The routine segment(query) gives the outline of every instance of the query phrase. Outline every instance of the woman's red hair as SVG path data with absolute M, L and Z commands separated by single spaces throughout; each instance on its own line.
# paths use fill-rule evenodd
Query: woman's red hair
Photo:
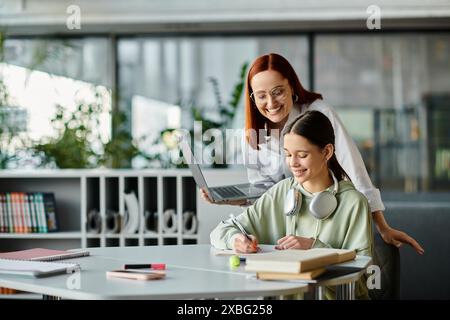
M 318 99 L 322 99 L 322 95 L 320 94 L 308 91 L 303 88 L 297 75 L 290 63 L 285 58 L 278 54 L 271 53 L 259 57 L 254 61 L 248 72 L 246 84 L 245 107 L 245 128 L 247 133 L 250 130 L 255 130 L 256 136 L 256 142 L 247 135 L 247 140 L 253 148 L 256 148 L 257 144 L 259 144 L 259 130 L 264 128 L 264 126 L 267 120 L 258 110 L 250 96 L 253 92 L 250 83 L 252 79 L 257 73 L 269 70 L 273 70 L 279 72 L 283 77 L 287 79 L 293 91 L 293 95 L 297 95 L 298 99 L 295 103 L 302 104 L 309 104 Z

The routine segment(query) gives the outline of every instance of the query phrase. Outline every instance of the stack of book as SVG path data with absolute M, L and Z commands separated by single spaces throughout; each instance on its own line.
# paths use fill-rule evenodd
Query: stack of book
M 253 255 L 246 258 L 246 263 L 245 270 L 255 272 L 258 279 L 269 280 L 310 280 L 315 279 L 326 272 L 328 266 L 352 260 L 357 256 L 355 250 L 319 248 L 307 250 L 282 250 Z
M 0 233 L 45 233 L 58 231 L 58 225 L 56 215 L 54 193 L 34 193 L 12 192 L 10 193 L 0 193 Z
M 90 252 L 86 250 L 58 250 L 39 248 L 30 249 L 10 252 L 0 253 L 0 264 L 7 262 L 15 262 L 19 264 L 21 260 L 22 261 L 53 261 L 66 259 L 70 259 L 80 257 L 89 256 Z M 27 268 L 27 270 L 9 270 L 4 268 L 4 265 L 3 268 L 0 268 L 0 273 L 19 274 L 33 274 L 33 272 Z M 13 294 L 22 293 L 23 291 L 2 287 L 0 287 L 0 295 L 11 295 Z M 11 264 L 8 265 L 11 267 Z

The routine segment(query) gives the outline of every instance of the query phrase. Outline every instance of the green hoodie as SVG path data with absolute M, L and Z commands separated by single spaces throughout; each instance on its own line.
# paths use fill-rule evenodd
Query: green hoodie
M 331 216 L 324 220 L 318 220 L 309 213 L 309 204 L 312 198 L 298 186 L 293 177 L 282 180 L 265 193 L 252 205 L 236 218 L 242 225 L 248 233 L 254 235 L 260 244 L 276 244 L 279 239 L 287 235 L 294 235 L 309 238 L 316 238 L 313 247 L 326 247 L 348 249 L 355 249 L 358 255 L 372 256 L 373 249 L 372 218 L 368 202 L 364 195 L 357 191 L 351 182 L 342 180 L 339 185 L 336 196 L 338 204 Z M 222 221 L 211 233 L 210 237 L 212 246 L 222 249 L 232 249 L 234 238 L 241 232 L 228 221 Z M 302 203 L 293 216 L 285 216 L 284 211 L 285 198 L 288 192 L 293 186 L 302 193 Z M 364 293 L 358 290 L 359 296 L 366 296 L 367 292 L 363 289 Z M 327 190 L 332 191 L 333 185 Z

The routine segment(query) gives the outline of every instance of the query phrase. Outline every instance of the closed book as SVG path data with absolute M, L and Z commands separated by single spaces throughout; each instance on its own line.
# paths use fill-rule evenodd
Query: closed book
M 323 248 L 320 248 L 321 252 L 325 252 L 336 253 L 338 254 L 338 258 L 336 263 L 342 263 L 348 261 L 354 260 L 356 257 L 356 252 L 355 250 L 345 249 L 324 248 Z
M 30 227 L 31 233 L 37 232 L 37 224 L 35 218 L 34 213 L 30 205 L 30 201 L 29 194 L 25 193 L 24 196 L 24 202 L 25 209 L 29 216 L 30 220 Z
M 11 197 L 9 193 L 6 193 L 5 196 L 5 203 L 6 209 L 9 219 L 9 233 L 15 233 L 16 231 L 16 217 L 15 217 L 11 203 Z
M 26 202 L 26 194 L 24 193 L 19 193 L 21 211 L 24 217 L 25 223 L 25 232 L 27 233 L 31 233 L 32 231 L 32 227 L 31 218 L 30 214 L 28 210 L 28 205 Z
M 38 214 L 39 226 L 39 232 L 42 233 L 47 233 L 48 229 L 47 230 L 47 225 L 43 197 L 42 193 L 35 193 L 34 196 L 34 202 L 36 213 Z
M 268 253 L 258 254 L 253 256 L 247 257 L 245 270 L 249 271 L 264 272 L 300 273 L 324 267 L 328 265 L 335 264 L 343 261 L 340 255 L 344 255 L 344 251 L 338 251 L 331 249 L 326 249 L 314 248 L 316 249 L 302 250 L 291 249 L 289 250 L 281 250 Z
M 8 212 L 6 206 L 6 198 L 4 194 L 2 193 L 0 193 L 0 206 L 2 210 L 3 218 L 3 223 L 2 232 L 9 232 L 9 227 Z
M 5 194 L 7 198 L 6 203 L 7 201 L 8 209 L 9 211 L 13 222 L 12 226 L 13 228 L 12 233 L 20 233 L 20 226 L 18 218 L 18 213 L 16 209 L 15 208 L 15 203 L 14 194 L 10 193 Z
M 321 268 L 309 271 L 300 273 L 291 273 L 269 272 L 257 272 L 256 276 L 257 276 L 258 279 L 265 280 L 312 280 L 323 274 L 326 270 L 325 268 Z
M 45 219 L 48 233 L 49 232 L 55 232 L 59 230 L 58 223 L 56 213 L 55 197 L 53 193 L 43 193 L 41 195 L 45 213 Z
M 18 204 L 17 193 L 13 192 L 11 193 L 10 194 L 11 204 L 14 216 L 15 216 L 15 232 L 18 233 L 22 233 L 23 231 L 23 226 L 22 219 L 20 211 L 18 207 Z
M 6 211 L 4 216 L 3 209 L 2 200 L 2 196 L 0 193 L 0 233 L 6 232 L 4 231 L 4 227 L 6 224 L 6 220 L 5 222 L 6 216 Z M 4 218 L 5 216 L 5 220 Z
M 41 212 L 39 208 L 39 203 L 37 197 L 34 193 L 30 193 L 29 195 L 28 193 L 30 209 L 35 218 L 36 225 L 35 232 L 38 233 L 43 233 L 44 231 L 43 220 L 41 216 Z
M 25 213 L 23 210 L 22 204 L 21 193 L 17 192 L 15 193 L 16 205 L 16 209 L 18 213 L 20 219 L 21 229 L 21 233 L 27 233 L 27 222 L 26 218 Z
M 90 254 L 88 250 L 58 250 L 38 248 L 33 248 L 35 249 L 30 249 L 17 251 L 0 253 L 0 259 L 28 260 L 35 261 L 51 261 L 58 260 L 69 259 L 86 256 Z

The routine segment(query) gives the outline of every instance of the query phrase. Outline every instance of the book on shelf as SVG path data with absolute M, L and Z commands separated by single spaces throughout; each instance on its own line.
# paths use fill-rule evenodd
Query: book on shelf
M 53 261 L 58 260 L 69 259 L 86 256 L 89 256 L 89 251 L 85 250 L 58 250 L 39 248 L 34 248 L 32 249 L 22 250 L 18 251 L 6 252 L 0 253 L 0 259 L 24 260 L 35 261 Z
M 0 233 L 43 233 L 59 231 L 57 216 L 56 212 L 55 197 L 53 193 L 31 192 L 11 192 L 7 193 L 0 193 Z
M 246 263 L 245 270 L 249 271 L 262 272 L 300 273 L 322 268 L 326 266 L 351 260 L 356 257 L 356 252 L 353 250 L 337 249 L 329 249 L 313 248 L 315 249 L 303 250 L 298 250 L 294 249 L 286 250 L 279 250 L 267 253 L 255 254 L 246 258 Z

